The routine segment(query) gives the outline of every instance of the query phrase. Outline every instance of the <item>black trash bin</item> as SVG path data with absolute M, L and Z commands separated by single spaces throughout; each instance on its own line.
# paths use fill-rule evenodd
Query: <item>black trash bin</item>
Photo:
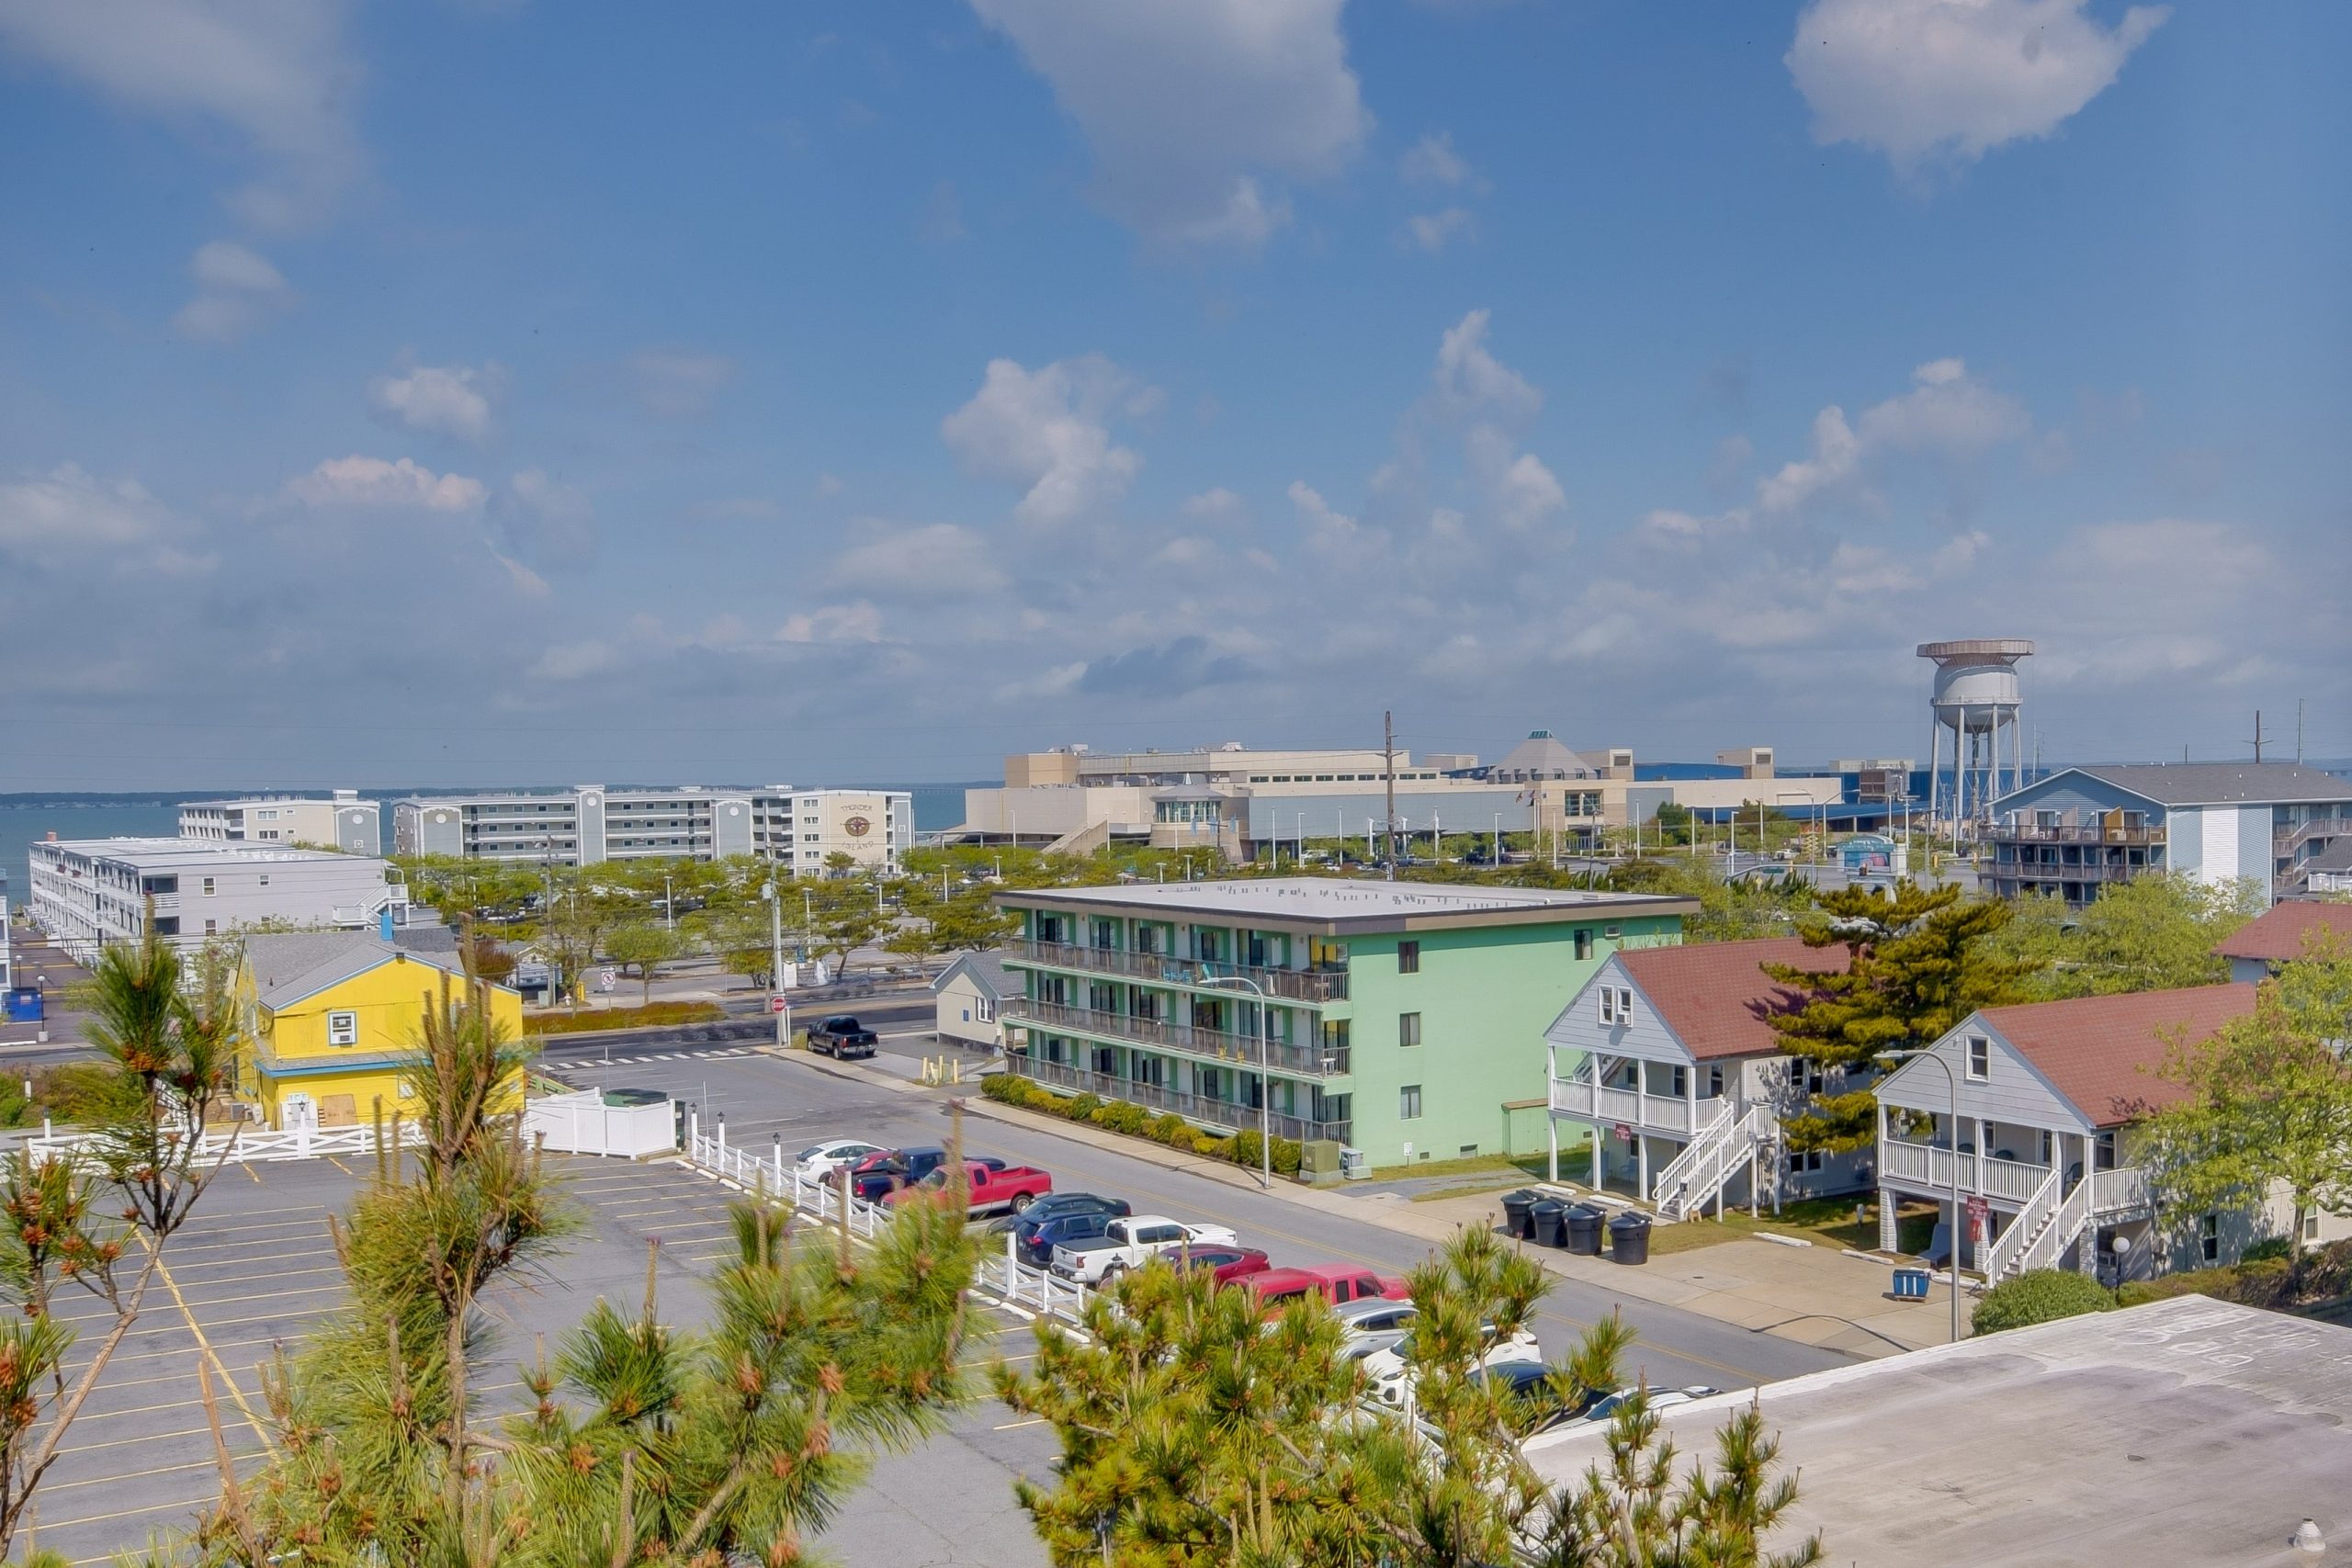
M 1532 1207 L 1532 1238 L 1538 1245 L 1557 1247 L 1565 1245 L 1564 1217 L 1568 1206 L 1555 1200 L 1544 1199 L 1534 1202 Z
M 1532 1240 L 1534 1236 L 1532 1211 L 1540 1195 L 1530 1190 L 1521 1189 L 1507 1194 L 1500 1200 L 1505 1215 L 1507 1232 L 1514 1237 L 1522 1240 Z
M 1588 1256 L 1599 1256 L 1600 1252 L 1603 1215 L 1600 1210 L 1587 1204 L 1578 1204 L 1570 1208 L 1565 1217 L 1565 1245 L 1571 1253 Z
M 1645 1216 L 1629 1211 L 1620 1213 L 1608 1222 L 1611 1260 L 1619 1264 L 1638 1265 L 1646 1263 L 1652 1222 Z

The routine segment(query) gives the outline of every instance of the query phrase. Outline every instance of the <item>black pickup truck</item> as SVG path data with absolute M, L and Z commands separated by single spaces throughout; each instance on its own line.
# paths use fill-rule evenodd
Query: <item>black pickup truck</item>
M 841 1015 L 828 1018 L 808 1031 L 808 1047 L 813 1053 L 821 1053 L 838 1059 L 875 1056 L 878 1043 L 875 1032 L 865 1027 L 854 1016 Z

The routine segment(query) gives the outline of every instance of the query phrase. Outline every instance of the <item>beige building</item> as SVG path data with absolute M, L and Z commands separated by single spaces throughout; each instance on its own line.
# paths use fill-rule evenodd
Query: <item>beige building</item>
M 347 853 L 376 855 L 381 853 L 380 803 L 360 798 L 356 790 L 335 790 L 331 797 L 263 796 L 183 803 L 179 809 L 179 836 L 209 841 L 295 844 L 338 850 Z
M 394 802 L 395 853 L 442 855 L 570 866 L 637 859 L 714 860 L 744 854 L 770 860 L 801 876 L 824 875 L 831 854 L 848 854 L 856 867 L 897 872 L 912 840 L 912 803 L 910 792 L 867 789 L 717 788 L 691 785 L 656 788 L 582 785 L 571 790 L 413 797 Z
M 1082 854 L 1114 840 L 1179 849 L 1197 846 L 1238 860 L 1252 858 L 1262 845 L 1308 840 L 1373 840 L 1390 811 L 1390 761 L 1379 749 L 1258 750 L 1236 743 L 1193 750 L 1096 753 L 1079 746 L 1009 756 L 1002 785 L 967 790 L 966 823 L 951 836 L 969 840 L 1025 843 Z M 1738 769 L 1736 776 L 1639 782 L 1628 747 L 1578 753 L 1539 729 L 1491 765 L 1465 753 L 1396 753 L 1393 787 L 1396 827 L 1408 836 L 1444 833 L 1538 833 L 1573 849 L 1597 844 L 1606 830 L 1647 821 L 1664 803 L 1713 812 L 1759 805 L 1797 811 L 1840 801 L 1842 782 L 1835 776 L 1779 776 L 1771 748 L 1743 748 L 1717 753 L 1717 764 Z

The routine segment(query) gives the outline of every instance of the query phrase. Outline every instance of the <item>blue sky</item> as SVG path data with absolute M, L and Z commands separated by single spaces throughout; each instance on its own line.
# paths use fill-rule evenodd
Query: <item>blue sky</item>
M 2352 642 L 2341 591 L 2352 388 L 2352 106 L 2336 81 L 2352 17 L 2336 6 L 2143 7 L 2069 0 L 1817 0 L 1715 11 L 1560 0 L 1138 0 L 1116 7 L 1023 0 L 703 6 L 0 0 L 0 602 L 9 637 L 0 788 L 650 778 L 837 781 L 985 775 L 1001 752 L 1056 744 L 1362 743 L 1391 706 L 1412 746 L 1496 753 L 1532 726 L 1662 758 L 1768 742 L 1793 759 L 1924 750 L 1923 637 L 2030 636 L 2027 718 L 2052 759 L 2238 755 L 2257 707 L 2290 745 L 2301 700 L 2313 755 L 2352 754 Z

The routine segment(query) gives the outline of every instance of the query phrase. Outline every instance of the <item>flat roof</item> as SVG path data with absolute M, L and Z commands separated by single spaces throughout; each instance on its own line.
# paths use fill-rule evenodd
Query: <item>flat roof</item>
M 1472 925 L 1550 922 L 1584 917 L 1668 915 L 1696 912 L 1695 900 L 1651 895 L 1576 890 L 1502 888 L 1416 882 L 1296 876 L 1115 886 L 1010 891 L 997 896 L 1001 904 L 1154 913 L 1361 931 L 1410 930 L 1436 924 Z
M 381 857 L 306 849 L 278 843 L 192 838 L 122 837 L 98 840 L 38 840 L 28 846 L 31 851 L 59 850 L 143 866 L 187 863 L 204 861 L 266 862 L 279 863 L 297 862 L 366 863 Z
M 2069 1568 L 2186 1568 L 2304 1562 L 2286 1543 L 2303 1517 L 2312 1517 L 2332 1545 L 2352 1544 L 2352 1328 L 2188 1295 L 2120 1311 L 2090 1314 L 1770 1383 L 1756 1393 L 1784 1472 L 1798 1473 L 1801 1495 L 1770 1544 L 1784 1547 L 1819 1529 L 1828 1562 L 2065 1565 Z M 1608 1452 L 1601 1430 L 1578 1427 L 1531 1440 L 1525 1453 L 1549 1485 L 1571 1485 Z M 1713 1457 L 1713 1431 L 1750 1396 L 1741 1393 L 1662 1411 L 1662 1428 L 1683 1455 Z

